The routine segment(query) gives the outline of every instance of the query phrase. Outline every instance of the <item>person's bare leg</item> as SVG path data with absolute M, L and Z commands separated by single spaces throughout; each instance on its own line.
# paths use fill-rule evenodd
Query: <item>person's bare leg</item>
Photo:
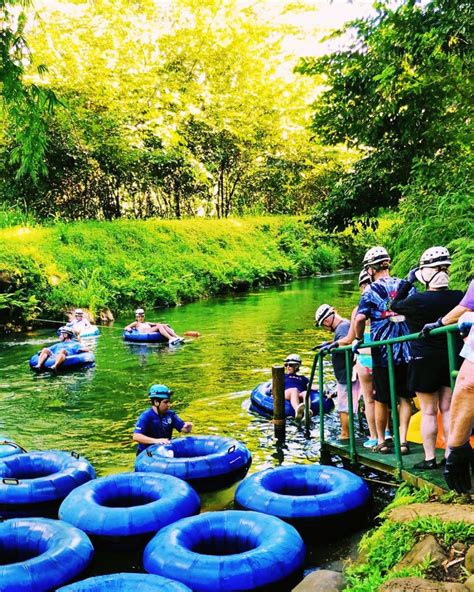
M 63 364 L 66 358 L 67 354 L 66 349 L 65 351 L 64 349 L 59 351 L 56 356 L 55 363 L 51 366 L 51 370 L 56 371 L 61 364 Z
M 385 431 L 387 424 L 389 411 L 387 405 L 378 401 L 375 401 L 375 421 L 376 425 L 378 445 L 385 441 Z
M 416 393 L 421 407 L 421 434 L 425 457 L 425 460 L 431 460 L 435 458 L 435 454 L 437 431 L 438 395 L 438 391 L 434 393 L 424 393 L 418 392 Z
M 474 362 L 465 359 L 461 366 L 456 381 L 451 403 L 448 444 L 450 448 L 462 446 L 468 442 L 474 425 Z
M 356 368 L 364 400 L 365 412 L 367 422 L 369 430 L 369 435 L 370 439 L 377 439 L 377 432 L 375 422 L 375 403 L 373 399 L 373 383 L 371 375 L 366 370 L 366 369 L 357 362 Z
M 344 412 L 339 412 L 339 416 L 341 425 L 341 430 L 340 439 L 348 439 L 349 437 L 349 417 L 348 413 Z
M 40 369 L 51 354 L 51 351 L 47 348 L 43 348 L 40 353 L 38 358 L 38 362 L 35 368 Z
M 445 440 L 447 444 L 449 437 L 450 417 L 450 413 L 452 397 L 452 392 L 451 388 L 447 387 L 441 387 L 439 390 L 439 400 L 438 404 L 441 415 L 444 434 Z M 447 445 L 446 447 L 445 456 L 447 455 Z
M 412 414 L 412 410 L 411 399 L 404 398 L 400 397 L 399 404 L 399 413 L 400 435 L 400 442 L 404 444 L 407 440 L 407 436 L 408 428 L 410 420 Z
M 300 403 L 302 402 L 300 397 L 300 393 L 297 388 L 290 388 L 285 390 L 285 399 L 289 401 L 296 413 L 296 411 Z

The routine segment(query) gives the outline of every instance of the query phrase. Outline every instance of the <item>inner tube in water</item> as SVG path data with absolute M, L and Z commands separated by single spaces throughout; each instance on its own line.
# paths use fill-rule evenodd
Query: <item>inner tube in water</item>
M 82 581 L 59 588 L 56 592 L 160 592 L 192 592 L 191 588 L 174 580 L 160 576 L 151 574 L 127 573 L 120 573 L 115 574 L 92 577 Z
M 251 403 L 250 410 L 254 411 L 264 416 L 273 416 L 273 398 L 271 394 L 272 381 L 268 381 L 259 384 L 252 392 L 250 396 Z M 319 415 L 319 409 L 321 398 L 318 390 L 310 390 L 311 402 L 311 409 L 314 416 Z M 326 413 L 332 410 L 334 406 L 332 400 L 322 396 L 323 406 L 323 411 Z M 289 401 L 285 400 L 285 415 L 288 417 L 295 417 L 295 411 Z
M 95 325 L 92 325 L 84 329 L 79 332 L 79 337 L 82 338 L 87 338 L 100 336 L 100 332 L 99 328 Z
M 159 531 L 146 547 L 143 557 L 144 568 L 149 572 L 177 579 L 189 586 L 196 592 L 232 592 L 236 591 L 291 590 L 300 577 L 305 557 L 305 545 L 297 531 L 291 526 L 276 518 L 261 513 L 237 511 L 208 512 L 189 518 L 185 518 Z
M 169 340 L 158 332 L 146 333 L 142 333 L 135 330 L 130 331 L 123 331 L 123 339 L 128 342 L 137 343 L 167 343 Z
M 95 477 L 95 471 L 89 462 L 75 453 L 55 450 L 37 451 L 19 454 L 0 459 L 0 515 L 9 517 L 32 516 L 56 516 L 59 505 L 72 490 Z
M 306 540 L 315 539 L 335 538 L 360 527 L 366 520 L 368 504 L 371 500 L 371 493 L 363 479 L 346 470 L 340 468 L 313 464 L 314 465 L 296 465 L 269 469 L 253 474 L 242 482 L 238 487 L 235 494 L 235 500 L 237 507 L 249 510 L 262 512 L 282 519 L 296 527 Z
M 141 452 L 136 458 L 135 471 L 166 473 L 182 479 L 187 482 L 195 489 L 200 492 L 217 490 L 228 486 L 244 477 L 250 467 L 252 458 L 250 452 L 244 444 L 232 438 L 213 436 L 189 436 L 182 438 L 178 438 L 165 445 L 154 445 Z
M 5 592 L 43 592 L 54 590 L 70 581 L 83 572 L 93 557 L 93 546 L 85 533 L 70 525 L 60 521 L 41 518 L 20 518 L 0 522 L 0 591 Z
M 20 446 L 15 442 L 6 436 L 0 434 L 0 459 L 10 456 L 18 454 L 27 452 Z
M 90 368 L 95 366 L 95 355 L 91 352 L 83 352 L 67 356 L 63 363 L 56 369 L 61 372 L 64 371 L 70 371 L 78 369 Z M 37 353 L 30 358 L 29 363 L 31 369 L 37 372 L 50 371 L 55 362 L 55 356 L 51 356 L 46 360 L 41 369 L 34 368 L 38 362 L 39 354 Z
M 96 542 L 100 544 L 117 543 L 123 546 L 136 544 L 136 537 L 150 537 L 163 527 L 184 517 L 191 516 L 198 513 L 200 509 L 200 498 L 190 485 L 175 477 L 163 474 L 141 473 L 122 473 L 101 478 L 88 482 L 73 490 L 62 503 L 59 510 L 59 518 L 86 532 Z

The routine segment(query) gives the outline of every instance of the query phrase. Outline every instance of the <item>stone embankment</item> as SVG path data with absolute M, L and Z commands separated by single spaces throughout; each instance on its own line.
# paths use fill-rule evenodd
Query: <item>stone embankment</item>
M 434 536 L 428 535 L 421 538 L 393 569 L 393 572 L 424 563 L 429 556 L 430 560 L 429 576 L 425 578 L 415 577 L 395 577 L 381 585 L 376 592 L 474 592 L 474 547 L 473 540 L 456 541 L 450 548 L 444 548 Z M 398 507 L 389 512 L 387 519 L 396 522 L 408 522 L 423 517 L 436 517 L 445 522 L 462 522 L 473 526 L 472 533 L 474 538 L 474 506 L 469 504 L 444 504 L 435 502 L 425 504 L 419 503 Z M 343 572 L 322 569 L 309 574 L 292 592 L 336 592 L 349 591 Z M 354 561 L 364 561 L 363 556 Z

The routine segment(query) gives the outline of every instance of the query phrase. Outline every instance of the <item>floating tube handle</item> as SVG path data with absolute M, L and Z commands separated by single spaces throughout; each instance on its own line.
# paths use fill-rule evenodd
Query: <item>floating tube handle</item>
M 20 482 L 19 479 L 15 478 L 3 478 L 2 481 L 5 485 L 19 485 Z
M 8 445 L 18 449 L 25 453 L 28 451 L 15 442 L 8 440 L 2 440 L 1 442 L 0 440 L 0 445 Z
M 235 443 L 234 445 L 232 445 L 228 448 L 227 453 L 229 454 L 233 453 L 236 449 Z
M 148 450 L 147 449 L 146 453 L 148 457 L 152 457 L 153 455 L 152 451 Z
M 77 459 L 81 458 L 80 457 L 79 453 L 75 452 L 76 451 L 71 451 L 71 456 Z

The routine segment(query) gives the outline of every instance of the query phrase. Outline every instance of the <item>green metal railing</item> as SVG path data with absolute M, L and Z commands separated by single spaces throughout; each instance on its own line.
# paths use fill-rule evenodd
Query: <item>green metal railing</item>
M 424 339 L 419 333 L 373 342 L 363 343 L 360 348 L 374 348 L 386 345 L 387 351 L 390 398 L 390 406 L 392 414 L 393 434 L 395 449 L 396 464 L 399 471 L 403 470 L 403 462 L 400 448 L 399 423 L 397 408 L 397 396 L 395 386 L 393 351 L 393 344 Z M 345 360 L 347 381 L 349 428 L 349 455 L 352 462 L 356 461 L 357 455 L 354 428 L 353 397 L 352 388 L 352 371 L 353 363 L 352 346 L 348 345 L 331 350 L 331 353 L 341 352 L 345 353 Z M 455 324 L 431 330 L 430 335 L 446 334 L 447 340 L 448 359 L 450 374 L 451 388 L 454 389 L 455 378 L 457 374 L 455 335 L 459 328 Z M 306 408 L 305 419 L 306 428 L 309 429 L 310 421 L 309 413 L 310 397 L 310 389 L 318 367 L 318 377 L 320 397 L 324 396 L 324 387 L 323 360 L 325 353 L 318 352 L 313 362 L 305 404 Z M 324 428 L 324 410 L 321 403 L 319 407 L 320 423 L 320 442 L 322 447 L 325 441 Z

